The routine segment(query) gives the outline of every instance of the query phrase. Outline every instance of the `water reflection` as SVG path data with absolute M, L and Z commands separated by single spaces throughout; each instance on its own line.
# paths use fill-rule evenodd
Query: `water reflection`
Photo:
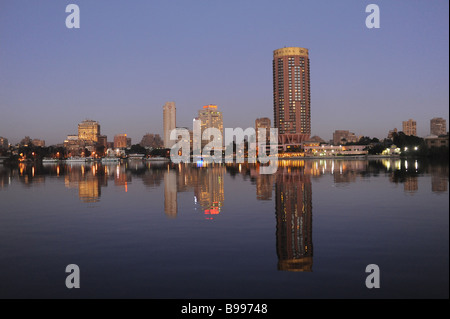
M 63 178 L 67 189 L 78 189 L 80 199 L 90 202 L 100 200 L 102 187 L 108 186 L 108 181 L 113 181 L 115 186 L 120 187 L 124 192 L 128 192 L 128 187 L 134 178 L 140 179 L 144 185 L 150 188 L 158 187 L 164 182 L 168 202 L 175 201 L 174 193 L 185 192 L 193 192 L 194 200 L 206 214 L 212 214 L 219 213 L 225 201 L 224 186 L 224 178 L 225 172 L 233 178 L 240 175 L 244 180 L 249 180 L 256 186 L 256 199 L 261 200 L 272 200 L 274 184 L 279 173 L 288 174 L 300 169 L 307 175 L 314 179 L 329 174 L 333 175 L 333 180 L 336 185 L 352 183 L 358 179 L 383 174 L 389 178 L 390 182 L 397 184 L 403 184 L 405 193 L 414 193 L 419 189 L 418 177 L 422 175 L 431 175 L 431 192 L 441 193 L 448 191 L 449 172 L 448 163 L 431 163 L 426 161 L 395 159 L 371 160 L 280 160 L 277 174 L 269 175 L 259 175 L 259 166 L 249 163 L 220 165 L 221 164 L 201 165 L 159 163 L 147 163 L 140 161 L 133 161 L 129 163 L 109 164 L 94 163 L 64 164 L 50 164 L 38 165 L 21 163 L 15 166 L 8 166 L 0 165 L 0 189 L 8 186 L 15 180 L 26 186 L 43 184 L 47 178 Z M 166 215 L 173 217 L 177 215 L 177 205 L 168 203 Z
M 177 178 L 176 173 L 168 168 L 164 175 L 164 209 L 165 213 L 168 217 L 175 218 L 177 215 Z
M 275 197 L 275 211 L 277 224 L 276 229 L 276 242 L 278 261 L 278 269 L 290 271 L 312 271 L 312 259 L 313 255 L 312 234 L 312 189 L 310 176 L 305 174 L 303 169 L 295 169 L 295 170 L 284 167 L 279 169 L 276 174 Z
M 55 171 L 57 176 L 61 176 L 61 171 L 64 171 L 63 177 L 66 188 L 73 189 L 78 189 L 78 194 L 79 198 L 82 202 L 89 203 L 99 202 L 101 194 L 101 187 L 107 186 L 107 176 L 100 171 L 99 170 L 99 165 L 97 164 L 90 166 L 79 164 L 74 164 L 70 165 L 67 165 L 62 168 L 59 164 L 48 168 Z
M 225 202 L 225 192 L 224 183 L 226 175 L 232 178 L 239 177 L 255 186 L 255 199 L 262 201 L 274 200 L 275 220 L 276 253 L 278 258 L 278 270 L 287 271 L 312 271 L 313 264 L 312 221 L 312 180 L 331 174 L 334 186 L 344 186 L 349 183 L 354 183 L 360 178 L 376 177 L 384 174 L 392 184 L 403 184 L 404 192 L 413 196 L 419 191 L 419 176 L 427 175 L 431 177 L 431 192 L 436 193 L 446 193 L 448 188 L 448 163 L 433 163 L 415 160 L 387 159 L 375 161 L 351 160 L 330 160 L 281 160 L 276 174 L 260 175 L 258 164 L 214 164 L 204 165 L 192 164 L 148 163 L 140 161 L 133 161 L 129 163 L 109 164 L 94 163 L 33 165 L 20 163 L 16 166 L 0 166 L 0 189 L 9 187 L 15 180 L 26 187 L 43 185 L 47 178 L 61 179 L 67 189 L 77 191 L 80 201 L 87 203 L 100 202 L 103 187 L 108 187 L 109 181 L 122 192 L 128 192 L 133 179 L 141 180 L 143 185 L 150 191 L 164 184 L 164 214 L 171 219 L 177 218 L 179 212 L 178 193 L 191 193 L 194 210 L 200 211 L 206 220 L 213 220 L 222 213 Z
M 193 166 L 185 164 L 172 165 L 168 164 L 165 169 L 164 178 L 164 200 L 165 214 L 169 217 L 173 218 L 177 216 L 178 211 L 177 204 L 177 192 L 192 192 L 195 208 L 201 211 L 204 215 L 206 219 L 212 220 L 216 215 L 220 214 L 225 199 L 224 190 L 224 181 L 225 167 L 222 165 L 208 165 L 210 166 L 196 165 Z

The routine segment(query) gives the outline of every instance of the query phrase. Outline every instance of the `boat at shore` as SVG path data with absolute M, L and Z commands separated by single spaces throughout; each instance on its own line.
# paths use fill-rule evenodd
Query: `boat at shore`
M 129 154 L 127 157 L 128 160 L 134 161 L 139 160 L 143 160 L 145 155 L 146 154 Z
M 165 157 L 149 157 L 144 160 L 149 161 L 153 161 L 162 162 L 166 162 L 170 161 L 170 159 Z
M 82 163 L 86 162 L 86 158 L 82 157 L 70 157 L 66 159 L 65 158 L 65 162 L 70 163 L 74 163 L 74 162 L 78 163 Z
M 43 158 L 42 161 L 42 163 L 49 163 L 53 164 L 54 163 L 58 163 L 59 161 L 59 159 L 53 158 Z
M 120 158 L 116 157 L 103 157 L 101 160 L 102 163 L 118 163 L 120 160 Z

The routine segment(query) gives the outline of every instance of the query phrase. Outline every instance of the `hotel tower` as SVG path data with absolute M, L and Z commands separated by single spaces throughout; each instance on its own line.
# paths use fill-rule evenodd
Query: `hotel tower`
M 300 142 L 310 137 L 311 131 L 310 89 L 310 67 L 308 49 L 297 47 L 287 47 L 278 49 L 273 52 L 273 79 L 274 127 L 278 128 L 279 140 L 282 143 L 291 143 Z

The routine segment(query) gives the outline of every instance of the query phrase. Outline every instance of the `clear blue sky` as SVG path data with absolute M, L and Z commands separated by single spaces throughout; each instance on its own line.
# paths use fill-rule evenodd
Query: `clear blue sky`
M 429 135 L 429 120 L 434 117 L 444 117 L 449 125 L 449 1 L 335 0 L 276 0 L 226 0 L 155 1 L 57 0 L 1 0 L 0 5 L 0 135 L 15 143 L 25 136 L 44 139 L 48 145 L 62 142 L 68 134 L 76 133 L 78 123 L 87 118 L 100 121 L 102 131 L 111 142 L 115 134 L 127 133 L 136 144 L 146 132 L 162 134 L 162 106 L 167 101 L 175 101 L 177 108 L 177 125 L 191 127 L 198 110 L 205 104 L 217 104 L 223 115 L 225 127 L 250 127 L 257 117 L 273 117 L 272 88 L 272 51 L 285 46 L 298 46 L 310 49 L 312 133 L 328 140 L 335 129 L 347 129 L 359 135 L 383 138 L 395 127 L 401 130 L 402 121 L 411 118 L 417 121 L 419 137 Z M 80 7 L 80 29 L 69 29 L 65 27 L 66 5 L 74 3 Z M 365 6 L 371 3 L 379 4 L 381 29 L 367 29 Z

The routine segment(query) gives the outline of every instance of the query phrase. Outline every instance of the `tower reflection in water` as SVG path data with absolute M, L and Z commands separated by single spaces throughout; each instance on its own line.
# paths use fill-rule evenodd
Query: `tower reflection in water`
M 175 172 L 168 167 L 164 175 L 164 210 L 167 217 L 172 218 L 176 218 L 178 209 L 177 204 L 177 176 Z
M 224 186 L 223 181 L 225 172 L 225 168 L 221 165 L 208 165 L 194 167 L 184 164 L 178 164 L 176 165 L 168 165 L 164 174 L 164 208 L 166 216 L 170 218 L 176 218 L 178 212 L 177 197 L 177 193 L 182 192 L 193 192 L 194 199 L 194 203 L 199 206 L 205 217 L 205 219 L 212 220 L 216 215 L 220 214 L 224 201 Z
M 286 167 L 279 167 L 276 176 L 275 188 L 276 228 L 276 247 L 278 259 L 278 270 L 289 271 L 307 272 L 312 271 L 313 259 L 312 228 L 312 187 L 309 173 L 305 174 L 303 168 L 293 169 Z

